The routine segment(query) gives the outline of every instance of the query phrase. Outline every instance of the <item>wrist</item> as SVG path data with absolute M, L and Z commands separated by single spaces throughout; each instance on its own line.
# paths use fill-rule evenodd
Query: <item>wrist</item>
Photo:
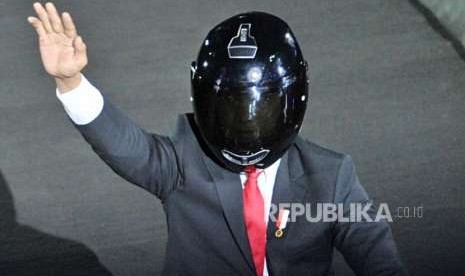
M 59 92 L 62 94 L 70 91 L 78 87 L 81 81 L 81 74 L 79 73 L 71 77 L 61 78 L 55 77 L 55 81 Z

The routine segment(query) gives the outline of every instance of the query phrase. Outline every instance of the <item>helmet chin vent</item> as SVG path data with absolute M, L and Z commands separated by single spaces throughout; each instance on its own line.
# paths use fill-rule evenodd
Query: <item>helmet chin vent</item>
M 257 152 L 253 153 L 249 155 L 241 155 L 233 153 L 225 149 L 224 148 L 221 152 L 224 158 L 237 165 L 245 166 L 252 165 L 256 164 L 262 160 L 269 154 L 270 150 L 266 149 L 261 150 Z

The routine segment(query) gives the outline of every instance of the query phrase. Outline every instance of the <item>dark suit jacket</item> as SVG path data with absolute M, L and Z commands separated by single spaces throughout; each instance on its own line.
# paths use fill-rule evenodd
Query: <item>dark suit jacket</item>
M 164 275 L 250 275 L 254 275 L 254 268 L 242 215 L 242 190 L 239 175 L 221 167 L 211 158 L 199 137 L 191 116 L 187 115 L 180 116 L 176 133 L 172 138 L 147 133 L 106 100 L 102 113 L 91 124 L 76 126 L 98 155 L 117 173 L 130 182 L 143 188 L 162 200 L 167 219 L 168 237 Z M 269 222 L 267 237 L 267 262 L 270 275 L 333 275 L 331 267 L 333 248 L 338 248 L 357 275 L 405 275 L 389 226 L 386 222 L 371 223 L 309 222 L 302 216 L 287 226 L 283 237 L 275 238 L 275 225 Z M 369 198 L 359 182 L 350 157 L 321 147 L 298 137 L 283 157 L 279 166 L 271 203 L 335 203 L 368 202 Z

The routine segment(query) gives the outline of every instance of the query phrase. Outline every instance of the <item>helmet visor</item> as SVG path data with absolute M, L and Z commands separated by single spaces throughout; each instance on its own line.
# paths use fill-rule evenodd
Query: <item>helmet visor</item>
M 280 93 L 280 89 L 260 88 L 254 86 L 244 89 L 239 89 L 229 88 L 218 91 L 218 99 L 216 103 L 215 114 L 217 125 L 217 139 L 221 139 L 228 150 L 237 153 L 252 153 L 262 149 L 274 141 L 279 133 L 280 126 L 283 124 L 285 103 L 283 97 L 284 93 Z

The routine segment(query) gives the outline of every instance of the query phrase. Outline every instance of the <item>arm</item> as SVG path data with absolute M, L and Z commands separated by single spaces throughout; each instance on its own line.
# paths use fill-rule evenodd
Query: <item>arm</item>
M 59 93 L 58 88 L 56 93 L 72 122 L 92 148 L 99 156 L 106 163 L 117 173 L 125 179 L 150 192 L 163 200 L 176 186 L 180 180 L 180 175 L 176 152 L 172 141 L 167 137 L 147 133 L 123 113 L 108 100 L 103 98 L 100 92 L 82 74 L 79 86 L 63 94 Z
M 355 273 L 360 276 L 408 275 L 402 264 L 389 226 L 386 221 L 382 220 L 378 222 L 337 222 L 335 225 L 333 235 L 335 243 L 335 247 L 342 253 L 346 261 Z M 344 213 L 349 212 L 349 203 L 367 203 L 371 202 L 367 194 L 361 185 L 356 174 L 353 162 L 350 156 L 345 156 L 340 165 L 336 186 L 335 199 L 335 203 L 342 203 L 344 207 Z M 372 205 L 367 213 L 373 220 L 376 216 L 376 211 Z
M 108 101 L 104 99 L 98 90 L 90 84 L 84 76 L 80 73 L 87 63 L 86 47 L 81 37 L 77 35 L 76 29 L 69 14 L 63 13 L 60 18 L 53 4 L 47 3 L 45 8 L 37 2 L 34 7 L 39 18 L 29 17 L 28 20 L 36 30 L 39 36 L 39 44 L 42 61 L 47 72 L 54 77 L 57 84 L 57 96 L 62 102 L 66 111 L 78 130 L 91 145 L 94 151 L 116 172 L 127 180 L 149 191 L 163 200 L 168 194 L 180 182 L 180 175 L 176 152 L 173 144 L 169 138 L 157 135 L 148 134 Z

